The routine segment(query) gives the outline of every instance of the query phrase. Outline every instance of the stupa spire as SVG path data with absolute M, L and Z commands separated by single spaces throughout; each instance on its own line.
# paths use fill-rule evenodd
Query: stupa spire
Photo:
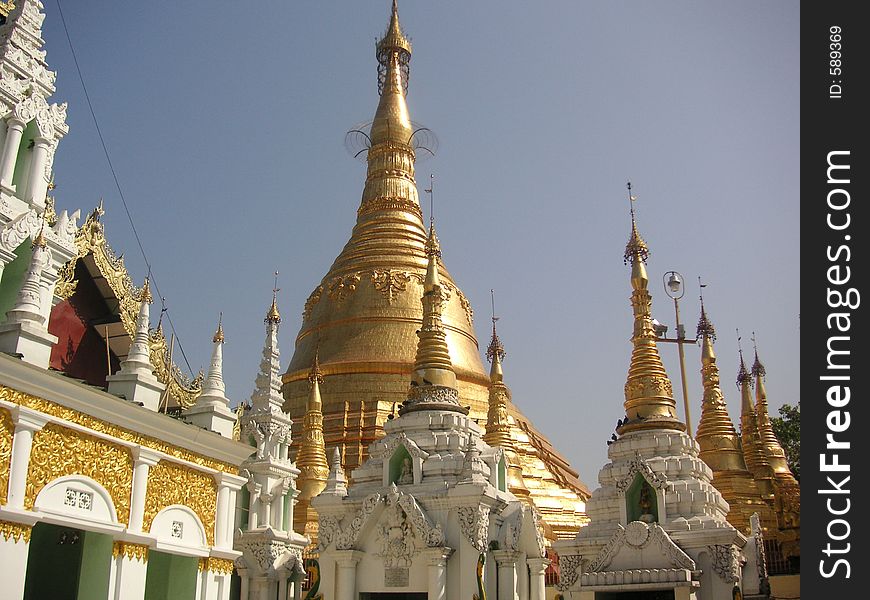
M 203 383 L 202 392 L 202 396 L 223 396 L 225 393 L 225 386 L 222 374 L 222 348 L 224 341 L 224 334 L 222 326 L 222 313 L 221 313 L 216 331 L 213 337 L 213 350 L 210 365 L 205 379 Z
M 703 398 L 701 416 L 696 436 L 700 449 L 700 456 L 713 472 L 714 484 L 729 504 L 728 521 L 747 535 L 750 531 L 750 518 L 753 513 L 759 513 L 765 528 L 776 528 L 776 517 L 762 497 L 746 465 L 741 449 L 739 436 L 729 415 L 720 384 L 720 376 L 713 347 L 716 337 L 715 329 L 706 312 L 702 296 L 701 298 L 701 315 L 697 329 L 697 336 L 702 342 L 701 371 L 703 386 Z
M 766 373 L 765 368 L 759 359 L 755 335 L 753 331 L 754 360 L 751 372 L 755 380 L 756 401 L 755 406 L 756 419 L 760 442 L 771 466 L 777 475 L 784 474 L 793 477 L 785 456 L 785 452 L 776 436 L 771 423 L 764 380 Z
M 760 439 L 756 414 L 752 399 L 752 380 L 750 372 L 746 367 L 742 350 L 739 346 L 739 358 L 740 362 L 738 371 L 737 384 L 741 392 L 741 443 L 745 461 L 747 467 L 752 474 L 760 491 L 767 501 L 772 501 L 774 489 L 773 484 L 773 472 Z M 738 331 L 738 345 L 740 340 Z
M 302 434 L 299 448 L 296 458 L 296 465 L 300 472 L 298 479 L 299 501 L 296 507 L 294 529 L 303 533 L 313 540 L 317 533 L 316 514 L 310 504 L 311 499 L 321 493 L 326 486 L 330 471 L 326 453 L 323 431 L 323 412 L 320 385 L 324 380 L 319 364 L 319 350 L 316 350 L 308 376 L 310 387 L 305 414 L 303 418 Z
M 645 267 L 649 254 L 649 249 L 638 231 L 633 203 L 635 199 L 631 194 L 631 182 L 628 187 L 631 205 L 631 234 L 625 250 L 624 262 L 631 265 L 631 284 L 633 289 L 631 300 L 634 317 L 634 325 L 632 339 L 633 348 L 627 380 L 624 390 L 626 419 L 619 429 L 620 434 L 643 429 L 672 429 L 685 432 L 686 426 L 676 417 L 676 404 L 673 398 L 672 386 L 658 352 L 651 314 L 651 296 L 647 288 L 649 282 Z
M 275 412 L 280 414 L 283 401 L 281 393 L 280 360 L 280 353 L 277 336 L 281 320 L 277 305 L 277 280 L 276 282 L 271 305 L 267 311 L 264 321 L 266 328 L 266 335 L 260 365 L 260 369 L 255 381 L 255 387 L 251 399 L 253 411 L 265 413 Z

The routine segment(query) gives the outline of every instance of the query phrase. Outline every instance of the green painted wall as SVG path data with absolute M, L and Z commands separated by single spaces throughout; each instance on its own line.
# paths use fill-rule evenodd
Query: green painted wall
M 17 158 L 12 182 L 16 187 L 16 195 L 22 197 L 27 180 L 32 154 L 31 142 L 39 135 L 35 120 L 32 120 L 25 128 L 23 132 Z
M 4 268 L 0 277 L 0 323 L 5 322 L 6 318 L 6 312 L 14 306 L 19 291 L 22 284 L 32 256 L 31 241 L 28 237 L 17 249 L 15 253 L 18 256 Z
M 145 600 L 184 600 L 196 598 L 196 583 L 198 559 L 194 557 L 186 557 L 155 551 L 149 551 L 145 595 Z
M 108 598 L 113 540 L 111 536 L 94 532 L 83 532 L 83 538 L 82 551 L 78 590 L 78 598 L 84 600 L 102 598 Z
M 640 508 L 640 500 L 642 490 L 646 489 L 648 498 L 650 502 L 649 514 L 653 516 L 653 521 L 657 521 L 658 510 L 657 503 L 657 497 L 655 491 L 641 474 L 638 473 L 625 495 L 626 508 L 628 521 L 642 520 L 641 517 L 644 511 Z
M 32 529 L 25 580 L 24 600 L 78 600 L 79 575 L 83 548 L 83 532 L 38 522 Z
M 504 457 L 498 463 L 497 482 L 498 486 L 497 486 L 500 491 L 507 491 L 507 468 Z

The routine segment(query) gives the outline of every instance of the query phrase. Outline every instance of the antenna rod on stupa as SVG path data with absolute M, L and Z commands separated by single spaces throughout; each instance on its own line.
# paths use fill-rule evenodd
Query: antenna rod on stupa
M 430 228 L 434 226 L 434 174 L 430 174 L 430 184 L 429 188 L 423 190 L 425 193 L 429 194 L 430 208 Z
M 631 265 L 631 283 L 633 290 L 631 298 L 634 320 L 632 340 L 633 348 L 628 375 L 624 390 L 626 421 L 617 429 L 620 435 L 633 431 L 645 429 L 668 429 L 685 431 L 687 426 L 676 417 L 676 403 L 673 397 L 672 386 L 658 352 L 651 314 L 651 296 L 648 290 L 649 281 L 645 266 L 649 253 L 649 249 L 637 229 L 633 203 L 637 197 L 631 195 L 631 183 L 627 182 L 631 207 L 631 234 L 624 253 L 624 262 Z
M 281 321 L 281 317 L 277 305 L 277 295 L 280 290 L 278 287 L 278 279 L 279 271 L 276 269 L 274 273 L 274 277 L 273 296 L 272 303 L 265 319 L 265 321 L 268 327 L 277 327 Z

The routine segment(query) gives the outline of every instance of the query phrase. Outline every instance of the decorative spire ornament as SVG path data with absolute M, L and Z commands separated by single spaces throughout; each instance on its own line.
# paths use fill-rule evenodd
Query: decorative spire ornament
M 765 500 L 772 503 L 774 495 L 773 479 L 774 475 L 759 436 L 756 415 L 752 400 L 752 378 L 745 364 L 738 330 L 738 347 L 740 364 L 738 369 L 737 384 L 741 393 L 741 444 L 746 466 L 752 474 L 761 493 Z
M 225 398 L 225 386 L 222 375 L 222 349 L 225 339 L 222 324 L 222 313 L 220 313 L 218 326 L 212 340 L 213 344 L 213 349 L 209 368 L 203 384 L 201 397 L 216 398 Z
M 633 350 L 626 384 L 624 408 L 627 418 L 617 431 L 621 434 L 644 429 L 670 429 L 685 432 L 686 426 L 676 417 L 676 404 L 673 398 L 672 386 L 658 352 L 651 314 L 651 296 L 647 289 L 649 282 L 645 267 L 645 263 L 649 255 L 648 247 L 638 232 L 633 204 L 636 198 L 631 195 L 631 182 L 628 186 L 631 208 L 631 232 L 624 256 L 625 263 L 631 265 L 631 284 L 633 289 L 631 300 L 634 317 L 634 325 L 632 338 Z

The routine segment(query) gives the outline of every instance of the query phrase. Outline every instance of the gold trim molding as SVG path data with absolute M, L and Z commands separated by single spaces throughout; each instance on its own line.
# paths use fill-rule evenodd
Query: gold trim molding
M 225 575 L 232 574 L 234 568 L 234 564 L 231 560 L 214 557 L 205 557 L 198 560 L 198 570 L 201 572 L 207 571 L 218 574 Z
M 232 474 L 238 474 L 238 466 L 216 460 L 167 443 L 161 440 L 126 429 L 44 399 L 4 386 L 0 384 L 0 400 L 23 406 L 119 439 L 129 443 L 142 446 L 165 454 L 171 457 L 211 469 Z
M 11 539 L 16 543 L 17 543 L 23 539 L 26 544 L 30 541 L 32 526 L 23 524 L 0 520 L 0 536 L 7 541 Z
M 8 484 L 9 473 L 11 469 L 11 455 L 14 432 L 15 428 L 8 410 L 0 408 L 0 505 L 6 504 L 7 500 Z
M 149 547 L 145 545 L 137 544 L 121 541 L 114 541 L 112 548 L 112 554 L 113 558 L 117 558 L 122 555 L 129 560 L 134 560 L 147 564 L 148 558 Z
M 214 545 L 214 535 L 217 497 L 217 486 L 213 477 L 180 464 L 162 460 L 149 470 L 146 500 L 144 510 L 143 527 L 145 531 L 150 531 L 153 520 L 160 511 L 169 506 L 177 504 L 186 506 L 196 513 L 204 526 L 209 546 Z
M 103 486 L 109 493 L 115 506 L 118 521 L 125 524 L 129 522 L 133 462 L 129 448 L 55 424 L 50 423 L 34 434 L 28 470 L 24 504 L 26 509 L 31 510 L 40 491 L 49 483 L 60 477 L 79 474 L 92 478 Z

